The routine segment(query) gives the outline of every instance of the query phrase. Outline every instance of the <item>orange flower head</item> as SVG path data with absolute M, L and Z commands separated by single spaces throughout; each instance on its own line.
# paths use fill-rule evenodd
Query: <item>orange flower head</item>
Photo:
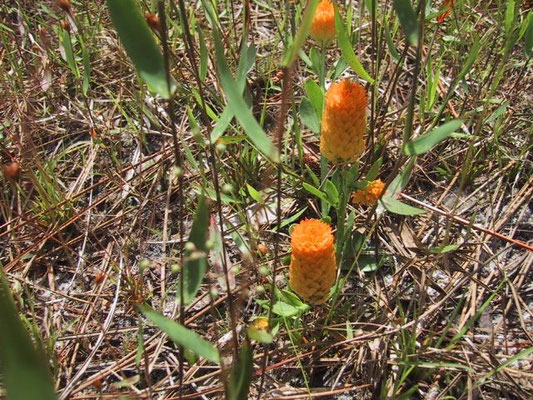
M 335 18 L 334 7 L 332 2 L 328 0 L 322 0 L 318 5 L 314 16 L 312 22 L 311 31 L 311 35 L 315 40 L 320 41 L 326 42 L 335 37 Z
M 332 84 L 326 94 L 326 103 L 322 118 L 320 146 L 321 152 L 327 159 L 336 164 L 342 164 L 356 161 L 361 155 L 365 148 L 366 115 L 367 99 L 365 89 L 357 83 L 349 79 L 345 79 L 341 81 Z
M 352 198 L 352 202 L 367 205 L 374 205 L 382 195 L 384 191 L 385 185 L 379 178 L 369 183 L 365 189 L 361 190 L 357 190 L 353 193 Z
M 292 249 L 291 262 L 289 270 L 289 283 L 292 289 L 301 297 L 305 300 L 317 304 L 324 302 L 336 278 L 336 273 L 337 269 L 333 234 L 330 226 L 324 222 L 316 219 L 307 219 L 302 221 L 294 227 L 291 236 L 291 245 Z

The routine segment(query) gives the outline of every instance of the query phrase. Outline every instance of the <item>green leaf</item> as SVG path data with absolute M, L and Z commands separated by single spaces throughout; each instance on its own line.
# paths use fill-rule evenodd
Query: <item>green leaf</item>
M 207 253 L 206 243 L 209 225 L 209 215 L 208 204 L 205 197 L 201 196 L 199 200 L 198 207 L 192 225 L 189 239 L 196 247 L 195 251 L 186 250 L 185 255 L 185 260 L 183 272 L 183 280 L 184 288 L 183 292 L 185 304 L 189 304 L 195 298 L 196 294 L 199 290 L 207 268 L 206 251 Z M 201 253 L 196 255 L 192 253 Z
M 478 38 L 473 45 L 466 61 L 462 69 L 454 81 L 458 82 L 464 78 L 469 71 L 476 60 L 480 49 L 481 47 L 481 42 Z
M 398 17 L 401 26 L 406 36 L 408 41 L 411 45 L 416 46 L 418 43 L 419 28 L 417 18 L 415 13 L 412 7 L 410 0 L 394 0 L 394 7 Z
M 389 51 L 390 52 L 392 57 L 397 61 L 399 61 L 400 57 L 395 46 L 391 36 L 390 31 L 389 24 L 386 23 L 385 26 L 385 31 L 384 31 L 387 44 Z
M 223 47 L 217 29 L 213 29 L 213 34 L 215 41 L 215 49 L 220 81 L 228 100 L 228 104 L 230 108 L 243 127 L 245 132 L 250 140 L 257 148 L 261 152 L 273 162 L 279 162 L 279 155 L 277 150 L 259 124 L 246 104 L 242 96 L 242 92 L 231 75 L 224 53 Z
M 82 90 L 84 95 L 87 95 L 90 85 L 90 76 L 91 72 L 90 57 L 87 47 L 83 44 L 82 45 L 82 53 L 84 69 L 83 74 Z
M 139 75 L 146 83 L 150 91 L 154 92 L 166 99 L 170 98 L 176 87 L 175 81 L 171 79 L 169 90 L 163 57 L 147 24 L 138 5 L 136 0 L 106 0 L 110 13 L 112 21 L 123 44 L 129 57 L 133 63 Z
M 288 48 L 283 59 L 282 66 L 287 67 L 292 65 L 298 56 L 300 50 L 303 46 L 310 32 L 312 22 L 319 0 L 310 0 L 307 4 L 307 6 L 303 14 L 301 21 L 300 26 L 292 43 Z
M 328 197 L 329 202 L 336 208 L 339 204 L 339 193 L 334 183 L 330 180 L 326 180 L 324 189 Z
M 463 120 L 452 120 L 434 129 L 430 132 L 415 139 L 407 142 L 404 146 L 403 150 L 406 155 L 419 155 L 427 152 L 443 140 L 450 136 L 456 129 L 460 128 L 463 123 Z
M 204 82 L 206 78 L 207 74 L 208 60 L 208 52 L 203 32 L 199 27 L 198 30 L 198 35 L 200 51 L 200 62 L 199 75 L 202 82 Z
M 509 106 L 510 102 L 507 100 L 494 111 L 484 122 L 486 124 L 490 123 L 494 121 L 504 113 L 508 106 Z
M 327 197 L 323 192 L 309 184 L 304 182 L 302 185 L 305 190 L 322 200 L 323 200 L 329 203 L 329 201 Z
M 234 365 L 230 374 L 228 390 L 228 400 L 246 400 L 248 397 L 249 387 L 251 382 L 253 370 L 253 354 L 251 346 L 248 343 L 244 343 L 240 349 L 238 361 Z
M 272 312 L 283 317 L 291 317 L 297 315 L 299 312 L 298 308 L 295 307 L 291 305 L 281 301 L 279 301 L 274 304 L 272 308 Z
M 6 280 L 4 275 L 2 266 L 0 265 L 0 364 L 2 370 L 2 379 L 9 400 L 49 400 L 56 399 L 51 375 L 45 359 L 37 352 L 27 331 L 20 320 Z
M 460 245 L 454 244 L 449 244 L 451 245 L 441 246 L 437 246 L 430 249 L 430 253 L 435 254 L 442 254 L 456 250 L 459 246 Z
M 400 192 L 406 186 L 410 179 L 413 167 L 416 161 L 416 157 L 411 157 L 411 158 L 394 179 L 388 187 L 386 192 L 389 197 L 391 197 Z
M 138 306 L 143 314 L 163 331 L 176 343 L 195 352 L 198 355 L 218 364 L 220 360 L 219 351 L 210 343 L 191 330 L 178 323 L 171 320 L 158 313 L 148 306 L 143 304 Z
M 247 185 L 248 192 L 252 198 L 256 201 L 261 204 L 264 204 L 264 201 L 260 193 L 250 185 L 249 184 L 245 184 Z
M 508 0 L 507 2 L 507 6 L 505 14 L 505 28 L 506 34 L 510 32 L 513 26 L 515 11 L 515 1 L 513 0 Z
M 66 60 L 72 72 L 76 78 L 80 77 L 79 69 L 78 68 L 75 59 L 72 46 L 70 33 L 66 30 L 62 30 L 61 43 L 64 49 L 65 53 Z
M 307 95 L 311 103 L 316 111 L 317 116 L 320 118 L 322 113 L 323 105 L 323 93 L 320 87 L 312 78 L 308 78 L 305 83 L 304 87 Z
M 533 11 L 530 11 L 526 19 L 525 23 L 527 23 L 527 26 L 525 34 L 525 40 L 524 47 L 525 55 L 530 58 L 533 52 Z
M 243 93 L 246 83 L 246 77 L 248 72 L 249 64 L 255 64 L 255 50 L 252 46 L 248 47 L 248 45 L 243 42 L 237 72 L 236 84 L 240 94 Z M 226 130 L 234 116 L 234 114 L 230 106 L 226 105 L 222 114 L 213 129 L 211 135 L 211 142 L 215 142 Z
M 371 181 L 375 180 L 379 174 L 379 170 L 381 166 L 383 161 L 383 157 L 379 157 L 373 164 L 370 169 L 368 173 L 367 172 L 366 180 Z
M 300 117 L 305 126 L 306 126 L 314 133 L 318 135 L 320 132 L 320 122 L 317 113 L 310 100 L 304 97 L 301 101 L 299 109 L 300 113 Z
M 381 204 L 389 211 L 401 215 L 410 216 L 425 213 L 425 211 L 421 209 L 411 206 L 393 198 L 384 196 L 380 200 Z
M 374 79 L 368 74 L 355 54 L 349 39 L 348 35 L 345 30 L 344 24 L 339 13 L 337 5 L 335 5 L 335 22 L 336 30 L 339 46 L 341 50 L 343 57 L 353 70 L 363 79 L 370 83 L 374 83 Z

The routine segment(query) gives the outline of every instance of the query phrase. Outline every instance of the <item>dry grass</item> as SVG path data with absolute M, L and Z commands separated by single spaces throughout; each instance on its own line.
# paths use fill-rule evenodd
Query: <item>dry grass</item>
M 154 398 L 224 398 L 224 387 L 220 367 L 186 354 L 181 387 L 179 348 L 139 315 L 135 304 L 147 302 L 170 318 L 178 319 L 177 285 L 179 274 L 172 266 L 181 262 L 182 235 L 187 239 L 199 192 L 207 187 L 215 201 L 214 166 L 221 187 L 230 183 L 234 191 L 222 193 L 222 203 L 212 201 L 211 238 L 220 236 L 219 210 L 223 218 L 224 240 L 209 252 L 210 268 L 198 297 L 182 314 L 185 325 L 219 347 L 229 366 L 233 349 L 232 330 L 238 333 L 241 344 L 252 319 L 268 313 L 256 300 L 268 300 L 274 262 L 289 253 L 288 223 L 276 234 L 276 169 L 242 139 L 243 132 L 235 121 L 225 135 L 226 149 L 211 156 L 202 138 L 210 131 L 202 114 L 192 67 L 186 55 L 175 7 L 169 8 L 173 73 L 179 83 L 174 122 L 184 156 L 183 196 L 179 196 L 179 174 L 175 174 L 171 124 L 165 103 L 151 96 L 140 83 L 112 28 L 104 1 L 75 2 L 70 34 L 80 74 L 77 78 L 64 58 L 61 24 L 67 17 L 53 1 L 5 1 L 0 6 L 1 155 L 4 165 L 16 159 L 21 168 L 19 178 L 1 180 L 0 258 L 27 327 L 39 333 L 45 345 L 61 399 Z M 529 399 L 533 397 L 533 296 L 531 114 L 533 75 L 520 40 L 505 55 L 502 22 L 505 2 L 460 1 L 460 10 L 440 25 L 428 18 L 413 128 L 416 135 L 426 131 L 441 106 L 446 117 L 466 119 L 462 137 L 448 139 L 418 158 L 400 200 L 429 211 L 421 216 L 406 217 L 364 206 L 348 206 L 347 215 L 355 209 L 353 229 L 345 234 L 354 244 L 341 273 L 348 278 L 336 303 L 314 307 L 295 320 L 279 318 L 279 330 L 271 347 L 254 342 L 254 373 L 250 396 L 274 399 L 314 398 Z M 385 24 L 395 20 L 389 1 L 379 1 L 378 27 L 373 37 L 371 18 L 360 2 L 354 2 L 353 27 L 359 39 L 355 51 L 371 74 L 377 78 L 370 144 L 359 169 L 363 178 L 379 155 L 384 156 L 380 176 L 390 181 L 406 159 L 400 150 L 417 51 L 406 48 L 401 30 L 392 33 L 403 63 L 396 63 L 383 36 Z M 257 58 L 248 80 L 249 97 L 256 116 L 273 137 L 279 119 L 283 83 L 278 70 L 293 17 L 298 21 L 301 9 L 297 2 L 281 2 L 281 7 L 268 2 L 250 2 L 249 40 L 257 46 Z M 320 201 L 302 188 L 302 182 L 312 182 L 309 169 L 319 171 L 318 140 L 299 120 L 298 107 L 306 78 L 316 77 L 301 59 L 292 75 L 292 88 L 282 145 L 281 222 L 301 212 L 300 217 L 320 217 Z M 224 100 L 216 74 L 213 45 L 201 1 L 189 9 L 205 36 L 210 57 L 202 98 L 216 116 L 223 112 Z M 245 15 L 241 2 L 218 2 L 228 59 L 236 64 Z M 472 34 L 486 35 L 474 67 L 456 87 L 446 104 L 444 98 L 470 51 Z M 421 111 L 419 101 L 428 88 L 427 62 L 442 65 L 435 106 Z M 90 71 L 88 91 L 83 88 L 84 66 L 80 40 L 89 47 Z M 223 267 L 227 265 L 235 313 L 232 327 Z M 287 265 L 277 265 L 275 279 L 280 288 L 287 287 Z M 327 65 L 332 72 L 340 53 L 333 45 L 328 51 Z M 261 193 L 263 206 L 251 197 L 247 184 Z M 521 22 L 529 10 L 524 1 L 516 19 Z M 269 352 L 262 386 L 261 377 L 265 350 Z M 366 233 L 368 239 L 362 249 L 354 245 Z M 493 114 L 506 101 L 508 105 L 500 115 Z M 442 2 L 433 2 L 433 11 L 439 11 Z M 308 39 L 306 53 L 315 45 Z M 436 251 L 452 244 L 449 252 Z M 362 254 L 355 262 L 354 249 Z

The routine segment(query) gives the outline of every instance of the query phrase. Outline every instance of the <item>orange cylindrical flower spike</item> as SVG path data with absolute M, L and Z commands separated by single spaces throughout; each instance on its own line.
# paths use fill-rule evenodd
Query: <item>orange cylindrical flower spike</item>
M 335 29 L 335 18 L 334 7 L 331 1 L 327 0 L 322 0 L 318 5 L 313 18 L 311 28 L 311 35 L 314 39 L 318 41 L 322 41 L 326 42 L 335 37 L 336 30 Z
M 291 245 L 292 249 L 291 262 L 289 270 L 289 283 L 291 288 L 301 297 L 305 300 L 315 304 L 322 303 L 328 295 L 332 286 L 335 282 L 337 269 L 333 234 L 330 226 L 324 222 L 316 219 L 307 219 L 302 221 L 294 227 L 291 236 Z
M 320 148 L 322 155 L 335 164 L 342 164 L 356 161 L 364 151 L 365 147 L 366 114 L 367 98 L 366 93 L 363 87 L 357 83 L 349 79 L 345 79 L 341 81 L 332 84 L 326 95 L 325 107 L 322 118 Z
M 385 186 L 384 182 L 378 179 L 369 183 L 365 189 L 361 190 L 356 190 L 352 195 L 352 202 L 367 205 L 374 205 L 381 197 L 383 193 Z

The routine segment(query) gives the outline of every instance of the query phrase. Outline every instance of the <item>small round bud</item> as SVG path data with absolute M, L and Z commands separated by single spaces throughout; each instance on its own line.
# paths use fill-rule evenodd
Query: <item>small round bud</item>
M 217 143 L 215 148 L 217 152 L 222 153 L 226 150 L 226 145 L 222 143 Z
M 139 263 L 139 269 L 142 271 L 150 267 L 150 260 L 146 259 L 142 259 Z
M 196 250 L 196 247 L 194 243 L 189 241 L 190 242 L 186 242 L 184 247 L 186 251 L 192 252 Z
M 263 265 L 258 268 L 259 275 L 265 276 L 269 275 L 270 271 L 269 268 L 264 265 Z
M 233 266 L 230 270 L 231 273 L 235 275 L 236 275 L 240 272 L 240 268 L 237 266 Z
M 261 294 L 265 293 L 265 287 L 262 285 L 258 285 L 256 288 L 256 292 L 257 294 Z
M 232 192 L 233 190 L 233 186 L 231 184 L 227 183 L 222 186 L 222 192 L 227 194 Z
M 14 280 L 11 286 L 11 289 L 14 294 L 17 294 L 22 293 L 23 289 L 21 284 L 20 281 L 16 280 Z
M 213 299 L 214 298 L 218 297 L 219 293 L 218 289 L 213 287 L 212 289 L 211 287 L 210 294 Z
M 174 166 L 171 171 L 172 176 L 175 178 L 176 178 L 182 175 L 183 173 L 183 172 L 182 168 L 175 166 Z
M 171 264 L 170 269 L 172 274 L 178 274 L 180 270 L 180 268 L 179 264 L 175 263 L 173 264 Z
M 209 250 L 213 249 L 213 248 L 215 244 L 214 240 L 210 239 L 206 241 L 205 245 L 207 250 Z
M 10 163 L 3 165 L 3 173 L 6 178 L 12 180 L 14 180 L 18 178 L 20 174 L 20 166 L 18 162 L 10 162 Z

